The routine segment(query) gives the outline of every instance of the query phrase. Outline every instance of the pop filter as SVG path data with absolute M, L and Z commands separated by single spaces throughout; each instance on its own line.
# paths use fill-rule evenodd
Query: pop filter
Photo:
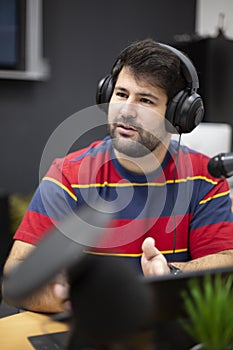
M 104 232 L 107 223 L 111 218 L 111 205 L 109 204 L 106 206 L 101 203 L 101 205 L 96 205 L 95 208 L 85 206 L 81 207 L 79 211 L 70 213 L 65 220 L 58 225 L 39 242 L 35 249 L 28 255 L 24 261 L 6 273 L 3 280 L 4 286 L 4 294 L 7 300 L 13 300 L 19 302 L 47 283 L 60 272 L 69 268 L 82 262 L 84 255 L 83 251 L 85 247 L 93 247 L 99 240 Z

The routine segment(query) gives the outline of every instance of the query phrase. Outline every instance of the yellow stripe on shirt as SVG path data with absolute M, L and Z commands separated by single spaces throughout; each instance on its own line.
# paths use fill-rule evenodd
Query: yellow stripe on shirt
M 200 201 L 199 204 L 203 204 L 215 198 L 218 198 L 229 194 L 230 192 L 230 190 L 228 190 L 228 191 L 220 193 L 217 194 L 206 199 Z
M 137 183 L 131 182 L 121 183 L 123 182 L 115 183 L 110 183 L 106 181 L 102 183 L 79 184 L 71 184 L 72 189 L 73 188 L 88 188 L 103 187 L 107 186 L 108 187 L 138 187 L 142 186 L 157 187 L 161 187 L 171 183 L 179 183 L 196 180 L 203 180 L 207 182 L 209 182 L 213 184 L 217 184 L 217 181 L 215 181 L 204 176 L 193 176 L 195 177 L 190 177 L 179 179 L 175 179 L 175 182 L 173 179 L 162 182 L 161 183 L 157 182 L 153 182 Z
M 76 201 L 78 200 L 76 195 L 69 190 L 68 188 L 58 181 L 52 178 L 48 177 L 44 177 L 43 180 L 46 180 L 54 183 L 60 187 L 64 190 Z

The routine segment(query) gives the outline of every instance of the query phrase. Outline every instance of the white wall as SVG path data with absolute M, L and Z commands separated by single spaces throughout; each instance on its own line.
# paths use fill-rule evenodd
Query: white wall
M 197 0 L 196 26 L 196 33 L 202 36 L 209 36 L 214 37 L 216 36 L 219 23 L 219 14 L 222 13 L 224 14 L 224 18 L 223 25 L 227 39 L 233 39 L 233 0 Z

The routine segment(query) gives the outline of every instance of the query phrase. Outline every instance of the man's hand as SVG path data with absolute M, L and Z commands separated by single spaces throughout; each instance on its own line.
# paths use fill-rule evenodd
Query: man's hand
M 64 311 L 68 311 L 71 310 L 71 304 L 69 298 L 69 291 L 70 287 L 66 279 L 66 278 L 65 274 L 61 273 L 55 279 L 53 283 L 53 291 L 55 296 L 58 300 L 60 304 L 62 309 L 64 309 Z
M 144 240 L 144 241 L 142 245 L 142 249 L 143 253 L 141 259 L 141 263 L 143 272 L 145 276 L 154 275 L 163 275 L 171 272 L 167 264 L 167 260 L 166 259 L 155 246 L 155 242 L 153 238 L 149 237 Z

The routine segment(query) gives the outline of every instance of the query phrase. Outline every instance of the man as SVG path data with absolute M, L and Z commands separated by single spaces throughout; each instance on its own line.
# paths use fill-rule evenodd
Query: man
M 70 154 L 63 159 L 56 159 L 37 190 L 25 216 L 15 235 L 15 242 L 5 266 L 5 272 L 24 259 L 37 243 L 56 222 L 62 220 L 69 210 L 77 210 L 84 202 L 93 205 L 98 200 L 107 200 L 114 204 L 116 208 L 113 219 L 109 226 L 109 237 L 104 237 L 102 242 L 89 250 L 90 254 L 112 255 L 124 258 L 133 263 L 147 275 L 158 275 L 174 272 L 203 269 L 233 264 L 233 220 L 227 180 L 213 178 L 207 171 L 208 157 L 193 151 L 171 140 L 171 132 L 177 130 L 179 134 L 191 131 L 200 121 L 203 115 L 201 100 L 194 89 L 190 91 L 187 73 L 186 61 L 182 62 L 176 52 L 150 39 L 146 39 L 132 44 L 122 52 L 115 63 L 110 77 L 111 83 L 108 112 L 109 137 L 95 142 L 87 148 Z M 68 299 L 66 278 L 62 274 L 26 302 L 24 308 L 36 311 L 58 312 L 67 307 Z M 98 92 L 99 96 L 103 95 L 102 86 Z M 108 98 L 98 102 L 108 102 Z

